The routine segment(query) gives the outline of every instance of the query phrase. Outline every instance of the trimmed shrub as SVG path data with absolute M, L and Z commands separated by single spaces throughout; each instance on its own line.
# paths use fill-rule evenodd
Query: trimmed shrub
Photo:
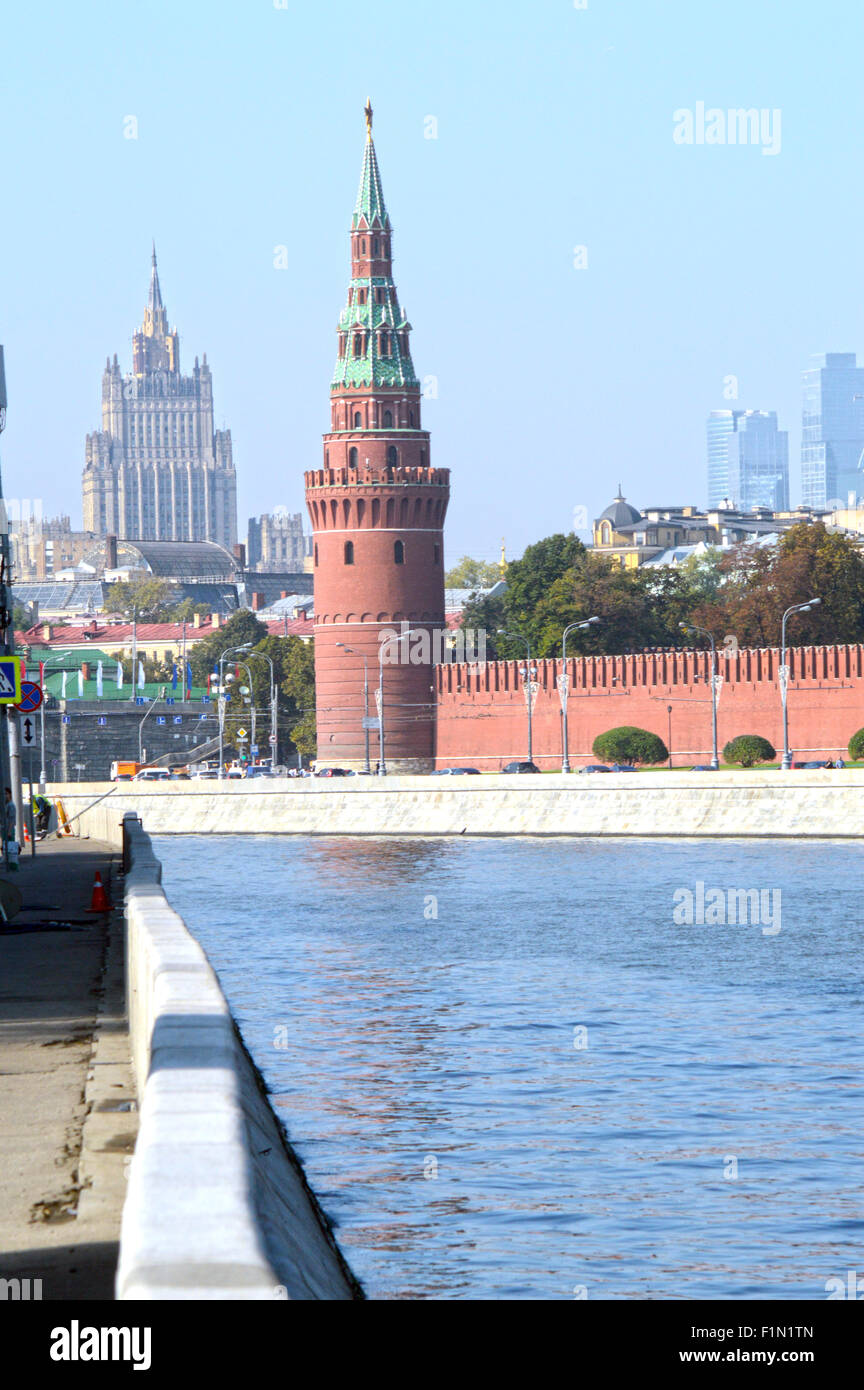
M 850 740 L 848 746 L 848 754 L 850 759 L 856 761 L 864 759 L 864 727 L 855 733 Z
M 728 742 L 723 749 L 722 755 L 724 762 L 731 764 L 737 764 L 745 768 L 749 768 L 761 763 L 773 761 L 776 757 L 776 751 L 767 739 L 756 735 L 742 735 Z
M 658 764 L 668 759 L 668 750 L 660 737 L 646 730 L 631 726 L 622 726 L 605 732 L 596 737 L 592 746 L 594 754 L 604 762 L 616 762 L 622 764 Z

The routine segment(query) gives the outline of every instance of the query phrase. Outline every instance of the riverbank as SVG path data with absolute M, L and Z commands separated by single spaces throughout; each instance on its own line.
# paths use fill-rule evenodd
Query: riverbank
M 70 817 L 104 797 L 87 815 L 88 834 L 108 836 L 127 810 L 137 814 L 151 834 L 214 834 L 269 833 L 310 835 L 633 836 L 639 837 L 858 838 L 864 835 L 864 769 L 782 771 L 770 769 L 708 773 L 649 771 L 639 774 L 448 777 L 410 777 L 223 781 L 56 785 L 48 789 L 52 798 L 61 798 Z
M 68 840 L 39 843 L 37 856 L 24 855 L 19 872 L 1 876 L 23 894 L 23 910 L 0 930 L 0 1275 L 23 1300 L 105 1299 L 113 1297 L 127 1159 L 134 1145 L 137 1117 L 123 998 L 122 913 L 89 913 L 94 875 L 98 870 L 110 893 L 116 852 L 95 840 Z

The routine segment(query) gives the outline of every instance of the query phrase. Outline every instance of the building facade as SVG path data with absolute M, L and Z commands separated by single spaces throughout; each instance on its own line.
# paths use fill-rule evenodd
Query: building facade
M 710 412 L 707 422 L 707 447 L 708 503 L 709 508 L 719 506 L 729 498 L 729 465 L 728 442 L 737 429 L 737 422 L 744 413 L 740 410 L 718 410 Z
M 264 572 L 298 571 L 303 570 L 308 551 L 301 513 L 292 514 L 285 509 L 277 509 L 273 512 L 248 519 L 247 562 L 249 569 Z
M 102 384 L 102 430 L 87 436 L 83 480 L 84 531 L 124 538 L 185 541 L 210 539 L 231 549 L 237 540 L 236 483 L 230 431 L 214 430 L 212 377 L 205 353 L 201 365 L 196 356 L 191 376 L 181 374 L 179 335 L 169 328 L 161 293 L 154 246 L 148 302 L 142 327 L 133 335 L 133 370 L 123 376 L 116 355 L 106 363 Z
M 367 134 L 360 185 L 350 230 L 351 280 L 338 327 L 338 355 L 331 387 L 331 426 L 324 438 L 324 467 L 305 473 L 306 500 L 312 524 L 315 586 L 315 658 L 319 763 L 362 767 L 365 747 L 364 717 L 378 714 L 373 694 L 383 676 L 384 753 L 389 771 L 424 770 L 432 766 L 434 735 L 433 667 L 435 634 L 445 628 L 443 526 L 449 498 L 449 470 L 431 467 L 429 434 L 422 428 L 420 388 L 408 346 L 411 326 L 400 304 L 392 275 L 392 227 L 385 205 L 371 128 L 371 108 L 367 106 Z M 412 630 L 404 641 L 387 640 L 405 624 Z M 378 756 L 377 737 L 372 733 L 373 765 Z
M 760 507 L 783 512 L 789 508 L 788 432 L 778 429 L 776 412 L 747 411 L 742 414 L 727 441 L 729 467 L 727 496 L 734 508 L 746 513 Z
M 802 478 L 802 499 L 805 505 L 824 508 L 856 507 L 859 498 L 864 499 L 864 473 L 861 468 L 864 449 L 864 367 L 857 366 L 855 353 L 829 353 L 814 357 L 810 368 L 803 373 L 803 407 L 801 456 Z

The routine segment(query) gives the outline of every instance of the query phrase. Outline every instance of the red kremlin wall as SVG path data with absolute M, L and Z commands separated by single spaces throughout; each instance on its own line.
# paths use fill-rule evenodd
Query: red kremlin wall
M 709 761 L 711 750 L 710 654 L 703 650 L 567 659 L 570 688 L 568 715 L 570 760 L 573 769 L 597 760 L 591 750 L 595 736 L 618 725 L 633 725 L 657 733 L 671 750 L 675 766 Z M 517 660 L 474 665 L 466 663 L 436 666 L 436 766 L 475 766 L 482 770 L 498 770 L 508 761 L 527 758 L 527 708 Z M 864 645 L 789 649 L 789 741 L 795 760 L 845 756 L 849 739 L 864 723 Z M 730 657 L 718 653 L 717 670 L 724 677 L 718 700 L 718 748 L 739 734 L 758 734 L 768 739 L 780 754 L 783 742 L 778 649 L 745 649 Z M 562 755 L 561 712 L 556 680 L 564 668 L 561 660 L 536 660 L 538 689 L 533 710 L 534 760 L 542 769 L 560 768 Z

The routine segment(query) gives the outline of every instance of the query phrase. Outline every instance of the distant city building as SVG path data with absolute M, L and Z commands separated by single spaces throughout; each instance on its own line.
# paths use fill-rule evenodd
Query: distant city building
M 805 505 L 816 507 L 855 506 L 859 496 L 864 493 L 864 478 L 861 461 L 864 448 L 864 367 L 857 367 L 855 353 L 828 353 L 813 357 L 811 368 L 803 372 L 803 406 L 801 460 L 802 470 L 802 499 Z
M 44 519 L 34 510 L 14 514 L 10 508 L 9 527 L 12 579 L 28 582 L 45 580 L 60 572 L 80 565 L 96 542 L 96 538 L 92 533 L 72 530 L 70 518 L 66 516 Z
M 142 326 L 133 338 L 133 371 L 122 376 L 116 353 L 102 375 L 102 430 L 87 436 L 83 489 L 84 530 L 98 534 L 149 540 L 215 541 L 231 550 L 236 541 L 236 483 L 230 431 L 214 430 L 212 379 L 205 353 L 201 366 L 196 356 L 192 375 L 181 376 L 178 333 L 169 329 L 160 289 L 154 246 L 148 304 Z
M 282 508 L 277 508 L 270 514 L 263 514 L 258 518 L 250 518 L 248 523 L 247 564 L 250 570 L 265 572 L 299 571 L 303 570 L 306 557 L 311 554 L 311 537 L 305 537 L 303 531 L 303 518 L 301 513 L 293 514 Z
M 760 507 L 784 512 L 789 506 L 788 432 L 778 429 L 776 412 L 746 411 L 737 420 L 735 430 L 729 434 L 727 445 L 729 468 L 727 497 L 736 509 L 746 513 Z
M 740 410 L 716 410 L 709 413 L 707 424 L 708 502 L 709 507 L 718 506 L 728 497 L 729 485 L 729 468 L 728 445 L 729 438 L 737 430 L 737 422 L 744 412 Z

